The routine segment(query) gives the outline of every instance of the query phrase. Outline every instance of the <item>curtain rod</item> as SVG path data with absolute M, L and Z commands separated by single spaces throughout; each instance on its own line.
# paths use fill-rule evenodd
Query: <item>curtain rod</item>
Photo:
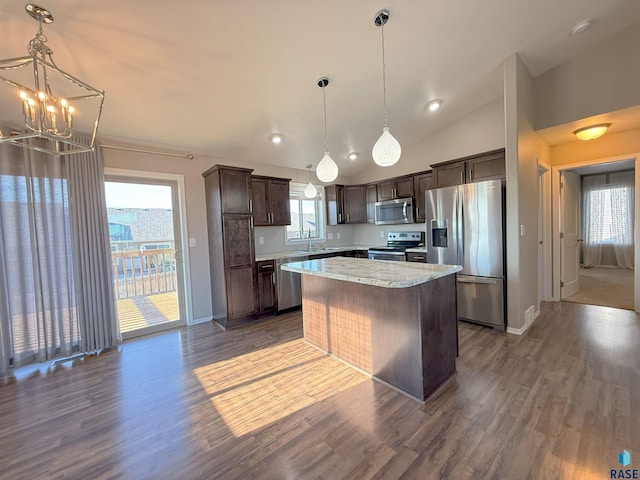
M 99 144 L 103 148 L 126 151 L 132 152 L 149 154 L 176 157 L 191 159 L 195 159 L 194 158 L 193 154 L 189 153 L 184 154 L 152 150 L 148 150 L 135 148 L 112 145 L 104 144 Z

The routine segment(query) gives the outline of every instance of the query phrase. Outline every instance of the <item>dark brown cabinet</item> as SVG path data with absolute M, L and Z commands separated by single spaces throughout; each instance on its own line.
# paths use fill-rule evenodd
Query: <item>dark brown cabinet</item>
M 411 262 L 419 262 L 426 263 L 427 261 L 427 254 L 425 253 L 413 252 L 407 252 L 406 255 L 406 261 Z
M 367 217 L 365 194 L 365 185 L 356 185 L 354 186 L 348 186 L 344 187 L 344 201 L 345 223 L 352 224 L 366 223 Z
M 465 184 L 465 161 L 457 161 L 459 162 L 448 163 L 445 165 L 437 165 L 433 166 L 433 173 L 434 187 L 437 188 Z
M 467 175 L 467 183 L 489 180 L 505 178 L 505 153 L 503 149 L 488 153 L 470 158 L 466 161 Z
M 344 207 L 344 187 L 341 185 L 330 185 L 325 187 L 327 223 L 329 225 L 345 224 Z
M 487 180 L 505 178 L 505 149 L 499 149 L 439 164 L 433 166 L 434 184 L 435 188 L 482 181 Z
M 273 226 L 278 225 L 282 226 L 291 224 L 290 209 L 289 186 L 290 179 L 275 178 L 260 176 L 252 176 L 253 217 L 255 226 Z
M 255 263 L 253 221 L 253 217 L 250 209 L 252 201 L 251 178 L 252 170 L 216 165 L 204 173 L 209 251 L 213 319 L 224 328 L 230 327 L 250 320 L 256 313 Z
M 377 183 L 377 197 L 378 201 L 392 200 L 397 198 L 414 197 L 414 189 L 413 176 L 406 176 L 404 177 L 400 177 L 394 178 Z
M 258 300 L 258 313 L 265 313 L 277 311 L 277 295 L 276 288 L 275 263 L 272 259 L 267 261 L 257 262 L 256 266 L 257 270 Z
M 415 214 L 414 221 L 417 223 L 425 221 L 425 194 L 426 190 L 432 189 L 434 184 L 433 173 L 430 171 L 421 174 L 417 174 L 413 177 L 415 197 Z

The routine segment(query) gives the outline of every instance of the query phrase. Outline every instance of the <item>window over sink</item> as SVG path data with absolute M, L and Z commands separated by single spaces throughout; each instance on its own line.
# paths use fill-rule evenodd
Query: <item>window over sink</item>
M 285 235 L 286 243 L 290 244 L 312 240 L 324 240 L 323 200 L 324 188 L 317 186 L 317 194 L 315 198 L 310 199 L 304 196 L 304 190 L 306 184 L 290 182 L 290 202 L 291 224 L 285 227 Z

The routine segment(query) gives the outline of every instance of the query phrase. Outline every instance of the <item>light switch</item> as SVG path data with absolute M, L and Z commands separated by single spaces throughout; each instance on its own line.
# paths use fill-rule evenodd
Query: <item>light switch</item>
M 525 225 L 520 225 L 520 234 L 523 238 L 525 235 Z
M 190 237 L 189 240 L 189 246 L 192 248 L 197 246 L 197 242 L 195 237 Z
M 263 245 L 264 243 L 264 237 L 259 235 L 258 240 L 259 245 Z
M 384 231 L 380 231 L 379 234 L 380 238 L 385 238 L 384 235 Z
M 338 232 L 336 234 L 337 239 L 340 239 L 341 238 L 341 234 L 342 233 Z
M 327 234 L 327 238 L 328 240 L 332 240 L 333 238 L 333 234 L 332 232 L 328 232 Z

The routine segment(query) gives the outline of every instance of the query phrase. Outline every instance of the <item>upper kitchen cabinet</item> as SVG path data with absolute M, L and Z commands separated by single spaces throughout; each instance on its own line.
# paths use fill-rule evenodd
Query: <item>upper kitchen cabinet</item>
M 254 244 L 253 219 L 251 212 L 251 170 L 216 165 L 204 173 L 209 251 L 213 319 L 225 329 L 252 319 L 256 313 L 255 256 Z
M 413 176 L 406 176 L 402 177 L 398 177 L 383 181 L 377 183 L 377 200 L 380 201 L 390 200 L 398 198 L 413 197 L 414 195 L 414 187 Z
M 466 160 L 467 176 L 467 183 L 474 182 L 497 179 L 501 179 L 505 178 L 505 149 L 496 150 L 472 157 Z
M 344 187 L 341 185 L 330 185 L 325 187 L 327 225 L 336 225 L 345 223 L 344 208 Z
M 233 167 L 226 167 L 217 169 L 217 166 L 203 173 L 204 178 L 216 168 L 219 176 L 220 200 L 221 213 L 251 214 L 251 170 Z
M 290 179 L 268 177 L 262 176 L 252 176 L 253 215 L 255 226 L 273 226 L 278 225 L 283 226 L 291 224 L 289 192 L 289 185 Z
M 505 178 L 505 149 L 500 149 L 458 159 L 433 166 L 434 184 L 435 187 L 442 187 L 482 181 L 487 180 Z
M 375 204 L 377 200 L 377 184 L 367 184 L 365 187 L 366 214 L 366 223 L 375 223 Z
M 367 216 L 365 192 L 365 185 L 355 185 L 353 186 L 344 186 L 344 211 L 346 216 L 345 223 L 350 224 L 367 223 Z
M 454 161 L 433 166 L 433 179 L 434 187 L 437 188 L 465 184 L 465 161 Z
M 425 191 L 433 188 L 434 184 L 433 174 L 431 170 L 420 174 L 416 174 L 413 178 L 415 195 L 416 199 L 415 206 L 415 213 L 414 222 L 419 223 L 425 221 Z

